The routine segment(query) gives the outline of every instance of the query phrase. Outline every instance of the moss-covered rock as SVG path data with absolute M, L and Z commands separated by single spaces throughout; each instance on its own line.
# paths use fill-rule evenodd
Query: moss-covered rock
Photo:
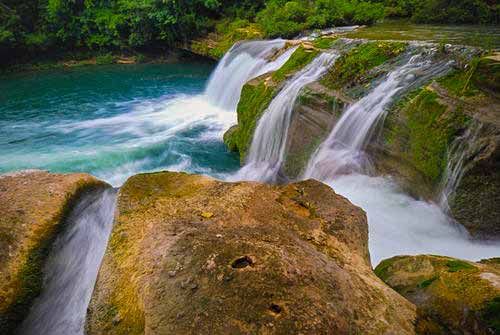
M 0 175 L 0 329 L 0 334 L 9 334 L 25 316 L 34 299 L 39 294 L 42 283 L 42 268 L 50 249 L 51 243 L 60 230 L 63 221 L 73 203 L 87 190 L 107 185 L 86 174 L 51 174 L 41 171 L 23 171 L 17 173 Z
M 367 43 L 363 43 L 353 48 L 339 58 L 322 80 L 322 84 L 332 89 L 339 89 L 358 84 L 362 81 L 368 81 L 374 77 L 370 76 L 366 77 L 370 70 L 378 66 L 399 55 L 405 51 L 407 44 L 402 42 L 372 41 Z
M 419 256 L 400 256 L 385 260 L 378 265 L 375 272 L 382 280 L 416 305 L 418 317 L 415 330 L 420 334 L 500 334 L 500 268 L 496 261 L 476 263 L 445 257 L 426 255 Z
M 307 181 L 284 186 L 273 186 L 256 183 L 225 183 L 201 176 L 164 172 L 133 176 L 119 191 L 118 214 L 91 303 L 87 326 L 88 334 L 245 334 L 253 333 L 272 334 L 413 334 L 414 307 L 378 279 L 371 270 L 367 246 L 368 231 L 364 212 L 336 194 L 327 186 L 315 181 Z
M 455 137 L 465 129 L 470 118 L 465 115 L 462 108 L 448 105 L 445 101 L 440 100 L 438 95 L 432 87 L 428 86 L 413 94 L 402 104 L 402 108 L 394 110 L 388 117 L 385 130 L 385 139 L 388 150 L 394 153 L 402 159 L 409 162 L 418 172 L 420 176 L 424 176 L 432 187 L 438 186 L 447 165 L 448 149 Z
M 237 126 L 230 129 L 224 136 L 224 141 L 230 150 L 239 152 L 241 161 L 244 162 L 248 150 L 258 121 L 263 113 L 279 90 L 285 80 L 300 70 L 312 61 L 318 55 L 319 51 L 314 49 L 310 49 L 300 44 L 286 63 L 281 68 L 274 72 L 269 74 L 265 74 L 255 79 L 244 85 L 237 108 L 238 122 Z
M 254 40 L 263 38 L 263 34 L 260 28 L 257 24 L 248 22 L 247 20 L 237 20 L 232 22 L 227 20 L 223 20 L 216 25 L 215 32 L 211 33 L 204 37 L 191 41 L 186 49 L 196 54 L 217 60 L 221 59 L 226 52 L 237 42 L 245 40 Z

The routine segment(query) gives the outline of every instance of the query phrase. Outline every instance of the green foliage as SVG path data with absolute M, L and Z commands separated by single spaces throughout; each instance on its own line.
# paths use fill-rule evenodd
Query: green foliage
M 220 57 L 235 41 L 243 39 L 281 36 L 292 37 L 306 30 L 353 24 L 371 24 L 386 16 L 411 17 L 415 22 L 456 23 L 498 23 L 499 6 L 488 0 L 291 0 L 76 0 L 0 0 L 0 48 L 2 60 L 11 60 L 27 52 L 33 54 L 40 51 L 65 51 L 77 49 L 107 51 L 133 48 L 137 49 L 163 47 L 173 47 L 211 31 L 224 35 L 221 45 L 213 51 L 215 57 Z M 207 48 L 200 44 L 198 48 Z
M 410 17 L 414 22 L 421 23 L 447 23 L 462 24 L 466 23 L 473 24 L 498 24 L 499 16 L 499 6 L 495 4 L 495 1 L 483 0 L 382 0 L 385 6 L 386 16 L 393 17 Z
M 384 9 L 381 4 L 358 0 L 318 0 L 314 1 L 302 0 L 287 1 L 285 0 L 270 0 L 266 2 L 266 6 L 257 16 L 257 22 L 261 25 L 266 36 L 273 37 L 279 36 L 284 37 L 292 37 L 305 30 L 330 27 L 334 25 L 363 24 L 370 24 L 384 17 Z
M 114 63 L 114 58 L 112 54 L 108 53 L 109 54 L 100 55 L 96 57 L 96 64 L 101 65 L 105 65 Z

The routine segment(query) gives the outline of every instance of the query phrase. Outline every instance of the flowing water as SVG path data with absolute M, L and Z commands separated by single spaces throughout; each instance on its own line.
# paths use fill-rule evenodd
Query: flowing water
M 117 186 L 135 173 L 158 170 L 179 170 L 212 175 L 221 179 L 237 169 L 239 160 L 235 155 L 228 153 L 222 141 L 222 135 L 236 120 L 235 109 L 244 83 L 259 75 L 279 68 L 287 61 L 295 48 L 279 51 L 286 45 L 283 40 L 240 43 L 228 53 L 207 83 L 210 66 L 206 63 L 100 67 L 53 71 L 31 75 L 18 75 L 0 79 L 0 172 L 39 167 L 54 172 L 89 172 Z M 105 190 L 85 195 L 74 208 L 66 221 L 65 230 L 55 241 L 45 269 L 42 291 L 19 330 L 21 335 L 83 335 L 86 311 L 112 226 L 115 207 L 116 190 Z
M 257 124 L 246 163 L 234 178 L 242 180 L 257 180 L 269 182 L 275 182 L 280 169 L 284 160 L 286 142 L 291 116 L 295 102 L 302 88 L 307 85 L 319 79 L 339 56 L 337 52 L 325 52 L 316 57 L 313 61 L 289 80 L 270 104 Z
M 467 159 L 473 155 L 476 148 L 477 140 L 482 127 L 481 123 L 475 120 L 472 120 L 468 128 L 462 136 L 456 138 L 449 149 L 448 156 L 448 161 L 445 173 L 442 182 L 442 191 L 438 200 L 439 205 L 447 212 L 451 211 L 449 205 L 453 200 L 453 196 L 456 189 L 459 185 L 462 178 L 467 168 Z
M 25 335 L 72 335 L 83 334 L 87 307 L 91 298 L 99 267 L 103 256 L 113 223 L 115 207 L 116 191 L 112 189 L 105 190 L 101 189 L 89 193 L 83 196 L 72 210 L 65 222 L 65 230 L 55 241 L 45 267 L 42 294 L 38 297 L 21 327 L 19 333 Z
M 283 161 L 285 144 L 294 103 L 302 88 L 320 77 L 339 55 L 334 51 L 323 53 L 304 69 L 288 80 L 259 120 L 246 165 L 238 171 L 238 158 L 226 150 L 222 141 L 222 133 L 236 122 L 236 109 L 242 86 L 249 80 L 283 65 L 295 49 L 284 50 L 285 40 L 239 43 L 222 59 L 210 78 L 211 65 L 206 63 L 183 63 L 156 65 L 118 66 L 72 69 L 11 76 L 0 79 L 0 172 L 29 168 L 41 168 L 56 172 L 89 172 L 117 186 L 122 184 L 127 177 L 138 172 L 161 170 L 179 170 L 210 175 L 225 180 L 248 179 L 276 182 Z M 402 192 L 390 178 L 370 176 L 370 160 L 364 150 L 385 117 L 389 107 L 399 95 L 448 70 L 449 63 L 433 60 L 433 47 L 414 45 L 400 63 L 363 98 L 346 109 L 331 133 L 311 158 L 303 177 L 320 179 L 366 211 L 369 225 L 369 246 L 373 265 L 393 255 L 429 253 L 446 255 L 473 260 L 500 255 L 500 244 L 471 242 L 464 231 L 457 226 L 440 206 L 413 198 Z M 86 194 L 72 211 L 65 230 L 56 241 L 46 266 L 43 291 L 22 326 L 21 334 L 82 334 L 86 310 L 112 224 L 116 195 L 114 190 Z M 475 139 L 476 129 L 472 128 L 450 148 L 450 162 L 444 188 L 446 200 L 459 182 L 464 167 L 467 147 Z
M 375 266 L 383 259 L 396 255 L 430 253 L 445 255 L 474 260 L 489 257 L 494 257 L 500 255 L 500 244 L 494 243 L 472 242 L 463 228 L 455 223 L 438 204 L 417 200 L 403 193 L 389 177 L 372 177 L 370 159 L 364 150 L 385 118 L 388 109 L 398 96 L 409 91 L 436 76 L 446 73 L 450 68 L 450 62 L 443 60 L 436 60 L 434 56 L 436 49 L 429 45 L 413 44 L 397 66 L 365 96 L 345 110 L 328 137 L 311 157 L 302 179 L 313 178 L 320 180 L 332 186 L 335 191 L 366 210 L 369 226 L 369 245 L 372 262 Z M 283 158 L 290 114 L 298 93 L 303 86 L 299 86 L 291 95 L 286 89 L 295 85 L 303 74 L 315 66 L 312 62 L 308 68 L 291 79 L 273 100 L 259 122 L 253 138 L 247 163 L 233 178 L 248 179 L 264 181 L 276 181 Z M 471 140 L 474 132 L 472 129 L 455 145 L 450 154 L 453 158 L 450 162 L 450 184 L 445 187 L 446 192 L 451 192 L 458 182 L 462 168 L 463 156 L 457 153 L 462 151 L 465 143 Z
M 289 48 L 286 50 L 274 60 L 268 61 L 285 47 L 285 40 L 279 39 L 270 41 L 254 41 L 235 44 L 230 50 L 222 59 L 212 75 L 206 93 L 211 103 L 224 109 L 232 111 L 236 110 L 242 88 L 247 81 L 270 71 L 280 68 L 288 59 L 296 48 Z
M 222 134 L 236 121 L 235 104 L 238 100 L 243 83 L 265 71 L 276 70 L 290 57 L 293 47 L 278 55 L 274 55 L 285 43 L 281 40 L 270 41 L 241 43 L 228 53 L 211 78 L 207 80 L 212 68 L 210 64 L 198 62 L 148 65 L 88 67 L 17 75 L 0 78 L 0 173 L 29 168 L 35 168 L 58 172 L 88 172 L 116 186 L 121 185 L 129 176 L 141 172 L 162 170 L 183 171 L 205 174 L 221 178 L 239 169 L 239 158 L 227 151 L 222 141 Z M 213 104 L 222 96 L 226 99 L 219 104 Z M 247 67 L 251 70 L 234 71 Z
M 390 105 L 397 95 L 414 87 L 420 83 L 449 69 L 447 62 L 434 62 L 432 58 L 433 54 L 432 50 L 418 48 L 416 53 L 412 49 L 410 58 L 390 73 L 371 92 L 348 108 L 343 114 L 328 137 L 322 144 L 310 160 L 304 174 L 304 178 L 313 178 L 324 181 L 329 181 L 339 174 L 360 173 L 369 173 L 370 166 L 369 159 L 363 150 L 370 141 L 376 129 L 384 119 Z

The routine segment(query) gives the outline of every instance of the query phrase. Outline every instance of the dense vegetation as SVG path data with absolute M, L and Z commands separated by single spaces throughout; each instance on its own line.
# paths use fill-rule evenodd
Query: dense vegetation
M 417 23 L 442 23 L 465 24 L 498 24 L 499 20 L 500 8 L 496 0 L 378 0 L 384 3 L 387 17 L 406 17 Z
M 4 62 L 24 56 L 32 57 L 50 51 L 84 50 L 103 51 L 173 46 L 214 29 L 221 20 L 232 22 L 245 22 L 257 25 L 265 37 L 290 37 L 308 29 L 331 27 L 335 25 L 370 24 L 386 16 L 412 18 L 415 22 L 486 23 L 498 23 L 499 6 L 494 0 L 291 0 L 89 0 L 0 0 L 0 59 Z

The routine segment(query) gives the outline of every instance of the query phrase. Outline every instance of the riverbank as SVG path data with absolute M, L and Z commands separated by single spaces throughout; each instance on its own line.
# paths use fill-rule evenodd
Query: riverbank
M 209 62 L 213 62 L 212 57 L 206 57 L 201 54 L 197 54 L 181 48 L 173 50 L 161 50 L 142 52 L 107 52 L 107 53 L 88 51 L 65 52 L 43 55 L 28 61 L 23 60 L 0 68 L 0 76 L 14 73 L 31 72 L 59 69 L 83 67 L 84 66 L 108 65 L 117 64 L 123 65 L 146 64 L 169 64 L 178 62 L 194 60 L 201 60 Z

